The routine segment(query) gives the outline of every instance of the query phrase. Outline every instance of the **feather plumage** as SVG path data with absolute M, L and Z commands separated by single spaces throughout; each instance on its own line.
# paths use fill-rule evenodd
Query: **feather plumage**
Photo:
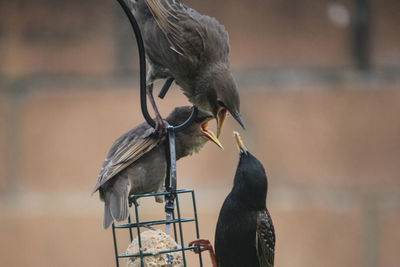
M 154 129 L 147 125 L 142 125 L 139 126 L 128 132 L 115 141 L 105 159 L 99 174 L 97 183 L 92 193 L 93 194 L 104 184 L 131 164 L 142 157 L 145 154 L 150 151 L 160 143 L 163 139 L 158 137 L 154 134 Z
M 178 1 L 174 0 L 167 0 L 163 1 L 153 0 L 145 0 L 155 20 L 167 39 L 172 50 L 185 57 L 192 62 L 197 61 L 204 50 L 204 38 L 205 38 L 202 26 L 192 15 L 188 8 Z M 184 39 L 182 33 L 185 33 Z
M 256 231 L 256 249 L 260 267 L 273 267 L 274 265 L 275 239 L 275 233 L 273 223 L 270 215 L 268 210 L 263 210 L 258 213 Z

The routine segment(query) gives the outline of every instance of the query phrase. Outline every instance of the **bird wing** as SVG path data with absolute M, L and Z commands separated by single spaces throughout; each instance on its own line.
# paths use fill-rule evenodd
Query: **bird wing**
M 159 144 L 163 140 L 154 134 L 154 129 L 150 128 L 145 131 L 140 131 L 140 128 L 135 128 L 116 140 L 110 150 L 103 164 L 99 174 L 98 181 L 92 194 L 95 192 L 105 183 L 128 166 L 139 159 Z
M 187 7 L 177 0 L 166 0 L 162 1 L 158 0 L 145 0 L 155 20 L 167 39 L 172 50 L 191 61 L 194 62 L 199 60 L 203 51 L 205 46 L 204 43 L 205 34 L 202 26 L 194 16 L 199 14 L 194 10 Z
M 275 238 L 275 233 L 273 223 L 269 214 L 268 210 L 265 210 L 258 213 L 256 233 L 256 247 L 257 253 L 259 260 L 259 267 L 274 267 Z

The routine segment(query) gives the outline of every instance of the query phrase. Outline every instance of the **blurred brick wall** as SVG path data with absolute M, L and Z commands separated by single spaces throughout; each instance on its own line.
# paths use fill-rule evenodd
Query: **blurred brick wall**
M 268 203 L 276 226 L 277 240 L 276 266 L 376 266 L 393 267 L 398 265 L 397 245 L 400 241 L 400 118 L 400 87 L 399 83 L 400 37 L 397 33 L 399 4 L 395 1 L 372 1 L 373 13 L 371 43 L 372 72 L 366 76 L 352 70 L 351 27 L 341 24 L 330 15 L 331 10 L 353 11 L 353 1 L 289 1 L 190 0 L 184 2 L 203 12 L 216 17 L 229 30 L 232 49 L 231 59 L 240 87 L 243 114 L 247 127 L 243 134 L 246 144 L 266 166 L 270 184 Z M 90 197 L 100 166 L 112 142 L 124 132 L 140 122 L 135 42 L 126 19 L 116 2 L 42 0 L 34 1 L 0 1 L 0 235 L 0 256 L 3 266 L 114 266 L 111 230 L 104 231 L 101 226 L 103 207 L 97 196 Z M 201 235 L 212 240 L 219 209 L 230 188 L 238 157 L 231 133 L 237 126 L 230 118 L 220 139 L 226 148 L 223 152 L 210 143 L 198 154 L 177 163 L 180 188 L 195 188 L 198 202 Z M 188 104 L 179 89 L 173 89 L 165 101 L 159 101 L 162 113 L 167 114 L 174 106 Z M 162 214 L 162 206 L 147 202 L 142 205 L 148 218 Z M 185 229 L 185 241 L 193 239 L 193 226 Z M 121 252 L 127 245 L 126 236 L 122 236 Z M 184 211 L 190 208 L 188 203 L 182 203 Z M 211 266 L 207 257 L 205 266 Z
M 63 1 L 57 0 L 48 2 L 44 0 L 32 1 L 21 0 L 0 2 L 0 74 L 7 77 L 37 74 L 70 74 L 101 75 L 125 72 L 137 67 L 135 42 L 128 22 L 116 1 Z M 235 68 L 282 67 L 351 67 L 353 63 L 351 43 L 353 36 L 351 28 L 351 13 L 354 8 L 354 1 L 342 0 L 334 2 L 309 0 L 305 1 L 253 0 L 248 1 L 236 0 L 211 0 L 197 1 L 191 0 L 186 3 L 207 14 L 217 17 L 219 21 L 225 25 L 230 35 L 232 51 L 232 64 Z M 372 1 L 371 55 L 373 64 L 379 66 L 399 66 L 400 56 L 399 42 L 400 38 L 397 33 L 399 6 L 398 1 Z
M 114 62 L 113 25 L 113 6 L 110 1 L 105 1 L 99 6 L 96 1 L 50 1 L 40 0 L 35 2 L 29 1 L 1 1 L 0 6 L 0 24 L 2 28 L 2 37 L 0 41 L 0 73 L 6 76 L 16 76 L 48 73 L 57 74 L 104 74 L 112 72 L 115 67 Z

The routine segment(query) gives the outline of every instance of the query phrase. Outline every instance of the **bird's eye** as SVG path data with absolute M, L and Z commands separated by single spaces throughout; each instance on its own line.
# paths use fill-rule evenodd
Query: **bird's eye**
M 217 102 L 219 106 L 223 107 L 227 107 L 225 105 L 222 101 L 218 100 Z

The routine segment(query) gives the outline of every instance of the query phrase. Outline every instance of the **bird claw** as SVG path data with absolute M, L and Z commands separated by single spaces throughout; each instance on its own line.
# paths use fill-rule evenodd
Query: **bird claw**
M 162 116 L 156 116 L 156 120 L 155 131 L 156 134 L 161 137 L 162 135 L 166 133 L 166 131 L 167 127 L 165 121 L 160 117 Z
M 205 239 L 197 239 L 199 240 L 195 240 L 189 243 L 189 246 L 198 246 L 198 247 L 193 249 L 193 251 L 197 254 L 201 253 L 202 252 L 207 250 L 211 250 L 213 249 L 211 244 L 209 240 Z
M 198 246 L 192 249 L 197 254 L 198 254 L 204 251 L 208 250 L 209 252 L 213 267 L 217 267 L 216 259 L 214 251 L 212 246 L 209 240 L 205 239 L 197 239 L 199 240 L 195 240 L 189 243 L 189 246 Z

